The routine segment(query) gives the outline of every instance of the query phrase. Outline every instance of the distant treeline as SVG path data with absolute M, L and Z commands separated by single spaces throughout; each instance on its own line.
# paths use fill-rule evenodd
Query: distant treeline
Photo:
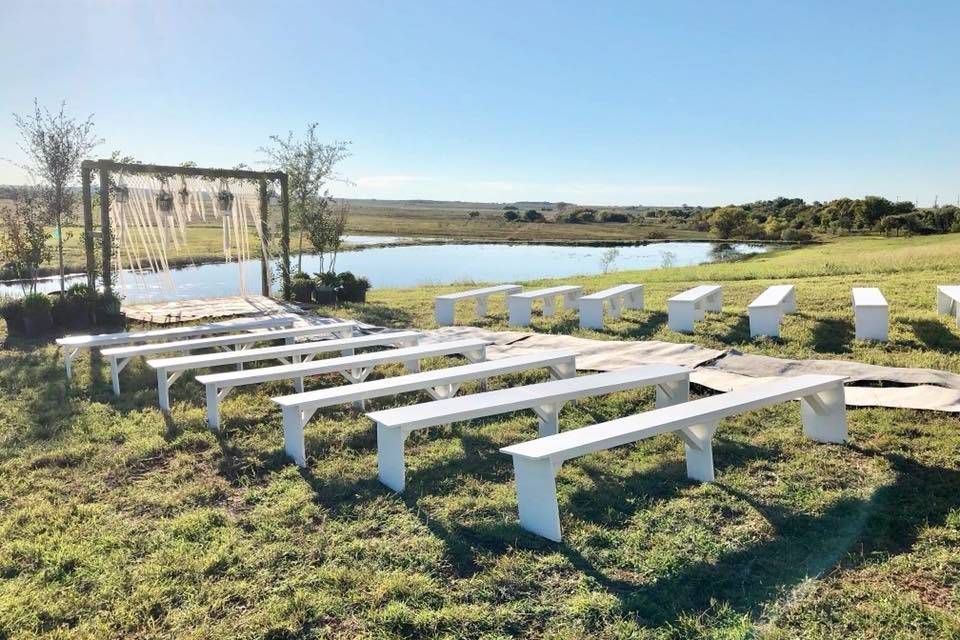
M 513 206 L 504 207 L 503 215 L 506 220 L 518 222 L 551 222 L 565 224 L 616 223 L 654 224 L 670 228 L 681 228 L 705 232 L 710 231 L 725 239 L 743 239 L 800 241 L 812 239 L 814 233 L 844 234 L 854 232 L 880 232 L 892 235 L 936 234 L 960 231 L 960 208 L 951 205 L 917 209 L 912 202 L 894 202 L 878 196 L 867 196 L 861 199 L 840 198 L 826 203 L 819 202 L 807 203 L 803 199 L 782 197 L 745 204 L 716 207 L 620 207 L 607 209 L 560 204 L 550 209 L 522 211 Z

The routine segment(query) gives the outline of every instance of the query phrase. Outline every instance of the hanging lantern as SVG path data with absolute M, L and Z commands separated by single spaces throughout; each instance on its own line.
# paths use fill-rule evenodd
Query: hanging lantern
M 167 191 L 163 190 L 156 195 L 156 205 L 158 210 L 165 213 L 169 213 L 172 211 L 174 202 L 173 195 Z
M 234 195 L 228 189 L 222 188 L 217 195 L 217 200 L 218 208 L 221 213 L 229 213 L 232 209 L 234 199 Z
M 129 188 L 123 184 L 119 184 L 114 187 L 113 192 L 113 198 L 115 203 L 120 204 L 127 204 L 129 200 Z
M 178 192 L 178 196 L 182 207 L 186 208 L 189 203 L 190 197 L 190 193 L 187 187 L 183 176 L 181 176 L 181 187 Z

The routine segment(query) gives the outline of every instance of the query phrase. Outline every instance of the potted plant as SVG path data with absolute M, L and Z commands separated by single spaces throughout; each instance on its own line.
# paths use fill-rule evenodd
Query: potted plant
M 104 293 L 98 292 L 94 298 L 93 309 L 94 322 L 98 325 L 107 326 L 123 325 L 125 317 L 122 311 L 120 298 L 112 293 Z
M 234 195 L 229 190 L 222 188 L 218 193 L 216 197 L 219 210 L 223 213 L 227 213 L 231 211 L 234 199 Z
M 294 301 L 307 303 L 312 302 L 314 290 L 317 284 L 305 273 L 299 272 L 294 274 L 291 280 L 291 291 Z
M 158 210 L 164 213 L 169 213 L 172 211 L 174 202 L 173 195 L 165 190 L 161 190 L 156 196 L 156 205 Z
M 33 293 L 24 297 L 23 302 L 23 320 L 25 333 L 30 336 L 38 336 L 44 334 L 52 328 L 53 324 L 52 315 L 52 303 L 50 297 L 45 294 L 39 293 Z
M 357 277 L 349 271 L 338 273 L 338 277 L 341 283 L 338 297 L 341 301 L 362 303 L 366 303 L 366 293 L 371 287 L 369 280 L 364 277 Z
M 338 294 L 341 284 L 339 277 L 333 272 L 316 273 L 316 286 L 314 292 L 314 300 L 317 304 L 326 305 L 330 305 L 335 304 L 338 300 Z
M 95 298 L 94 291 L 86 284 L 74 284 L 67 290 L 62 300 L 65 317 L 61 326 L 71 329 L 84 329 L 90 326 L 92 311 L 92 302 Z
M 23 315 L 24 311 L 22 298 L 18 298 L 3 296 L 0 299 L 0 316 L 5 320 L 8 334 L 19 333 L 23 333 L 24 329 L 23 320 Z

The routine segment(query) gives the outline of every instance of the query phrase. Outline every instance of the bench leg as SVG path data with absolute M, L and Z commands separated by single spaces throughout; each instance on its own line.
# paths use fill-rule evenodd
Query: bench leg
M 402 492 L 405 487 L 405 472 L 404 445 L 408 435 L 398 428 L 389 428 L 377 423 L 377 442 L 378 476 L 383 484 L 397 492 Z
M 79 347 L 72 349 L 64 347 L 64 356 L 66 375 L 67 381 L 71 380 L 72 376 L 72 364 L 74 359 L 79 351 Z
M 453 383 L 449 384 L 438 385 L 425 390 L 434 400 L 441 400 L 451 398 L 456 394 L 460 387 L 460 383 Z
M 487 316 L 488 306 L 488 300 L 486 296 L 476 298 L 476 316 L 481 318 Z
M 713 294 L 708 297 L 706 301 L 705 307 L 707 311 L 716 312 L 721 312 L 722 308 L 722 289 Z
M 784 301 L 783 306 L 783 312 L 787 314 L 792 314 L 796 312 L 796 298 L 795 289 L 792 289 Z
M 119 374 L 127 365 L 130 361 L 130 358 L 126 358 L 121 361 L 117 358 L 111 356 L 110 361 L 112 386 L 114 395 L 119 396 L 120 394 L 120 389 Z
M 888 307 L 874 307 L 870 308 L 855 308 L 855 338 L 859 340 L 873 340 L 883 342 L 887 341 L 888 337 L 889 313 Z
M 304 393 L 304 379 L 301 375 L 301 377 L 294 378 L 294 388 L 297 393 Z M 295 364 L 301 363 L 302 359 L 301 355 L 291 355 L 291 362 Z
M 580 300 L 580 328 L 601 330 L 604 328 L 603 307 L 603 300 Z
M 696 319 L 696 313 L 695 304 L 688 302 L 668 302 L 668 327 L 675 331 L 685 333 L 693 333 L 694 329 L 694 323 Z
M 617 319 L 622 315 L 623 307 L 623 298 L 615 298 L 610 300 L 609 305 L 609 311 L 611 318 Z
M 158 389 L 158 398 L 160 407 L 163 412 L 170 412 L 169 391 L 169 384 L 166 369 L 160 368 L 156 370 Z
M 578 290 L 579 291 L 563 294 L 562 298 L 563 304 L 564 309 L 567 309 L 571 310 L 577 308 L 579 300 L 582 294 L 582 289 Z
M 656 386 L 656 408 L 662 408 L 686 402 L 689 400 L 689 377 L 682 378 L 684 379 L 662 382 Z
M 552 404 L 537 406 L 532 408 L 539 418 L 538 433 L 540 437 L 557 434 L 559 430 L 559 413 L 565 403 L 561 402 Z
M 561 532 L 555 480 L 559 465 L 555 465 L 549 460 L 535 460 L 514 456 L 513 459 L 515 475 L 520 526 L 526 530 L 554 541 L 561 542 Z
M 557 305 L 555 296 L 548 296 L 543 299 L 543 317 L 551 317 L 555 315 L 557 311 Z
M 712 438 L 717 428 L 717 423 L 705 425 L 698 425 L 684 428 L 677 432 L 684 441 L 687 472 L 688 478 L 705 482 L 713 482 L 715 478 L 714 471 L 712 445 Z
M 569 361 L 557 363 L 549 368 L 552 379 L 566 379 L 576 377 L 576 372 L 575 361 L 572 357 Z
M 532 300 L 521 298 L 517 299 L 512 296 L 507 296 L 508 310 L 508 324 L 511 326 L 528 326 L 531 320 Z
M 453 300 L 435 300 L 435 321 L 438 326 L 449 326 L 454 324 L 455 304 Z
M 215 431 L 220 431 L 220 401 L 228 395 L 233 387 L 227 387 L 219 390 L 215 384 L 206 385 L 206 396 L 207 418 L 208 426 Z
M 846 416 L 845 397 L 843 385 L 839 383 L 836 387 L 801 399 L 801 414 L 805 436 L 819 442 L 840 443 L 847 441 L 848 432 Z
M 640 289 L 627 294 L 624 304 L 626 309 L 637 310 L 644 310 L 644 294 L 643 289 Z
M 779 308 L 748 309 L 751 338 L 761 336 L 779 337 L 780 329 L 781 312 Z
M 938 288 L 937 293 L 937 305 L 938 313 L 943 314 L 950 314 L 953 302 L 952 298 Z
M 306 466 L 305 452 L 304 425 L 305 422 L 303 413 L 299 407 L 295 407 L 283 406 L 282 413 L 284 437 L 284 449 L 287 455 L 294 461 L 297 466 L 302 467 Z

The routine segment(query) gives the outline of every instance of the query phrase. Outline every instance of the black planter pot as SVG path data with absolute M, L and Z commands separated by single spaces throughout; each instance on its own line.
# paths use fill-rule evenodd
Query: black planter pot
M 317 286 L 313 292 L 313 301 L 318 304 L 323 305 L 328 305 L 335 304 L 338 300 L 337 292 L 333 287 L 325 286 Z
M 23 317 L 24 329 L 24 333 L 29 336 L 39 336 L 48 332 L 53 327 L 53 321 L 49 309 L 41 312 L 26 312 Z

